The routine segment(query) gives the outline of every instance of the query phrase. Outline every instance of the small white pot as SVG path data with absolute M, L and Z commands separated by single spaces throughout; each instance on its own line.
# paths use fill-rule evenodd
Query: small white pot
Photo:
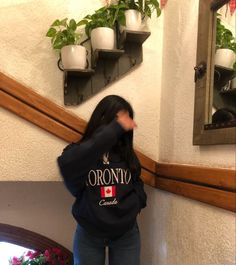
M 131 10 L 126 10 L 125 12 L 126 24 L 125 29 L 127 30 L 136 31 L 140 31 L 142 28 L 142 17 L 140 12 L 136 10 L 130 9 Z
M 215 56 L 215 64 L 218 65 L 229 68 L 232 68 L 235 61 L 235 55 L 234 51 L 233 51 L 229 49 L 217 49 Z
M 100 27 L 93 29 L 91 32 L 91 43 L 93 51 L 94 51 L 97 49 L 106 49 L 110 50 L 115 49 L 115 33 L 113 29 L 106 27 Z
M 66 45 L 68 46 L 64 46 L 61 50 L 61 54 L 62 64 L 64 69 L 85 69 L 87 66 L 86 55 L 87 53 L 86 48 L 80 45 Z

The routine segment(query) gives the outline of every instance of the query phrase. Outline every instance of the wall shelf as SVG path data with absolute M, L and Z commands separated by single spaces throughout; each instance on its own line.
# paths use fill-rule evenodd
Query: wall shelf
M 124 75 L 139 65 L 143 60 L 143 54 L 142 45 L 145 40 L 150 36 L 150 32 L 125 31 L 117 36 L 117 46 L 120 49 L 108 50 L 95 50 L 95 52 L 91 52 L 91 65 L 92 69 L 80 70 L 81 71 L 71 70 L 64 70 L 64 104 L 68 106 L 81 104 L 81 103 L 100 91 L 113 82 L 119 80 Z
M 230 85 L 229 81 L 236 77 L 236 70 L 229 68 L 217 65 L 215 65 L 214 86 L 213 101 L 213 105 L 216 109 L 220 109 L 228 106 L 231 107 L 236 107 L 236 89 L 232 89 L 232 90 L 227 86 L 231 86 Z
M 97 49 L 93 54 L 92 62 L 92 66 L 95 67 L 98 60 L 103 59 L 112 60 L 116 60 L 120 58 L 124 53 L 124 50 L 116 49 L 111 50 L 101 49 Z

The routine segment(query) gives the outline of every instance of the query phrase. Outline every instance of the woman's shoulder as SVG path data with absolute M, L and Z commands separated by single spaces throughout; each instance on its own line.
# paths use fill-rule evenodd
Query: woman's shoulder
M 79 145 L 79 142 L 73 142 L 64 147 L 63 152 L 68 150 Z

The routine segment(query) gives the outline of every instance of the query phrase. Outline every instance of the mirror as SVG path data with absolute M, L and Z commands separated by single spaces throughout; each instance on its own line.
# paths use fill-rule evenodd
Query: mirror
M 236 143 L 236 89 L 235 85 L 236 81 L 236 66 L 235 17 L 235 12 L 231 14 L 228 4 L 229 0 L 215 0 L 211 1 L 199 0 L 199 13 L 198 32 L 197 55 L 197 60 L 195 70 L 195 83 L 196 81 L 195 92 L 194 120 L 193 139 L 193 145 L 222 144 L 231 144 Z

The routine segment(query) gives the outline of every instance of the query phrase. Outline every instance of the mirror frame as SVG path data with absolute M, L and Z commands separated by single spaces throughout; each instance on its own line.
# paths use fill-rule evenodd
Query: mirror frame
M 202 145 L 225 144 L 236 144 L 236 127 L 223 128 L 215 129 L 205 129 L 205 125 L 209 123 L 210 117 L 210 111 L 212 107 L 212 94 L 211 92 L 214 75 L 214 64 L 210 63 L 213 61 L 215 54 L 215 43 L 216 27 L 213 25 L 216 25 L 216 11 L 220 8 L 225 4 L 229 2 L 229 0 L 199 0 L 198 32 L 196 65 L 198 66 L 201 62 L 206 62 L 206 74 L 201 78 L 196 80 L 195 89 L 194 116 L 193 137 L 193 145 Z

